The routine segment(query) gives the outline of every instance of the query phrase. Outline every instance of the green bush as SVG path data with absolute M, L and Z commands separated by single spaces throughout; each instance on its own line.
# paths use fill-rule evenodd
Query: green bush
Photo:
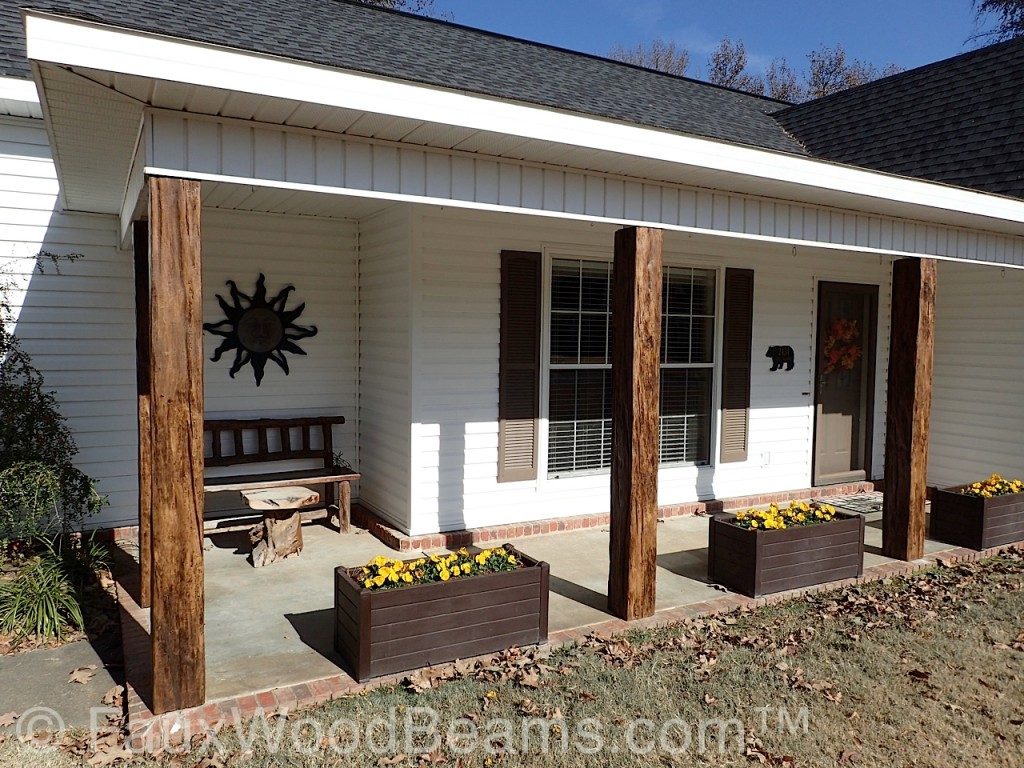
M 94 481 L 73 466 L 77 448 L 70 430 L 60 412 L 55 394 L 45 388 L 43 376 L 12 332 L 14 315 L 10 297 L 14 284 L 8 275 L 0 275 L 0 422 L 0 544 L 16 539 L 69 531 L 86 516 L 97 512 L 106 501 L 96 491 Z M 61 257 L 41 253 L 35 262 L 42 272 L 42 259 L 48 258 L 56 265 Z

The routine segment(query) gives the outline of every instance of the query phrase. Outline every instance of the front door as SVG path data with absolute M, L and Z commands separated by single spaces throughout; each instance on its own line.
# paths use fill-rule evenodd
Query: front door
M 860 481 L 869 478 L 871 454 L 878 286 L 821 281 L 818 294 L 816 357 L 816 410 L 813 477 L 815 486 Z

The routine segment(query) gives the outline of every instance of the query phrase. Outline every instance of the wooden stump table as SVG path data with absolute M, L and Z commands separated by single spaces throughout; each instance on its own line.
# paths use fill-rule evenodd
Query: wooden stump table
M 249 508 L 263 513 L 263 521 L 249 532 L 252 545 L 252 563 L 254 567 L 262 567 L 300 552 L 303 547 L 300 509 L 317 504 L 320 499 L 320 494 L 302 486 L 288 486 L 284 487 L 245 491 L 241 494 Z

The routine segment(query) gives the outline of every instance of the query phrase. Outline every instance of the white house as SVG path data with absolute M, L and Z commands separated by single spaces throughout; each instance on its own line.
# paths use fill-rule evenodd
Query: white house
M 403 533 L 415 535 L 609 512 L 612 412 L 637 424 L 659 417 L 660 467 L 623 438 L 624 461 L 654 486 L 660 506 L 798 491 L 886 478 L 895 530 L 922 521 L 925 484 L 947 486 L 994 472 L 1020 472 L 1024 450 L 1024 133 L 1024 40 L 993 46 L 796 107 L 577 53 L 339 0 L 168 3 L 163 0 L 24 0 L 0 9 L 0 234 L 3 265 L 22 279 L 15 330 L 55 390 L 80 447 L 79 464 L 110 498 L 96 525 L 141 525 L 166 556 L 154 573 L 170 603 L 196 597 L 178 579 L 202 562 L 195 529 L 225 506 L 203 496 L 202 420 L 341 415 L 332 446 L 362 475 L 354 494 L 360 504 Z M 253 319 L 239 370 L 229 376 L 235 349 L 213 361 L 225 337 L 201 329 L 223 321 L 230 281 L 250 296 L 261 273 L 270 297 L 293 285 L 276 309 L 306 307 L 290 321 L 317 332 L 282 348 L 280 331 Z M 622 359 L 655 355 L 646 331 L 660 327 L 660 389 L 624 368 L 613 397 L 612 340 L 618 337 Z M 85 255 L 58 274 L 32 272 L 38 251 Z M 633 296 L 636 312 L 612 325 L 614 291 Z M 288 365 L 267 365 L 260 382 L 247 362 L 256 350 Z M 142 473 L 151 498 L 140 501 L 139 429 L 147 438 Z M 638 269 L 611 274 L 613 255 Z

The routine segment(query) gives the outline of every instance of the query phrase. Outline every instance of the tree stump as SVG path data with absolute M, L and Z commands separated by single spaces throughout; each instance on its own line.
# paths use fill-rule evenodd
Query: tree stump
M 252 529 L 249 534 L 252 545 L 252 562 L 254 567 L 262 567 L 302 551 L 303 545 L 300 508 L 319 503 L 319 493 L 297 486 L 243 492 L 242 496 L 251 509 L 263 512 L 263 522 Z

